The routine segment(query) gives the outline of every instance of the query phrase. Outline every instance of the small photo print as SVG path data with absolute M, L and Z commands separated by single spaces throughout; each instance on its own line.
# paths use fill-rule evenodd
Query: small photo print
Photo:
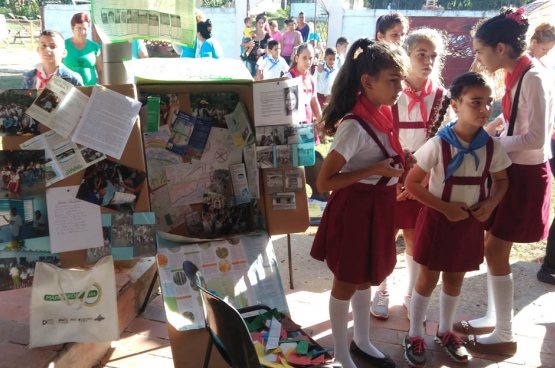
M 60 102 L 58 96 L 54 92 L 47 88 L 45 88 L 39 96 L 35 102 L 37 106 L 49 113 L 56 109 Z
M 116 210 L 121 212 L 130 213 L 134 211 L 135 205 L 145 183 L 146 174 L 136 169 L 128 167 L 110 160 L 104 159 L 90 166 L 85 170 L 85 174 L 78 191 L 77 198 L 100 206 Z M 97 156 L 97 153 L 89 152 L 89 157 Z
M 128 214 L 119 213 L 117 214 L 112 214 L 112 247 L 128 247 L 133 246 L 133 214 Z
M 155 238 L 156 230 L 156 225 L 135 225 L 133 233 L 134 235 L 134 257 L 147 256 L 151 256 L 155 255 L 156 251 L 156 242 Z
M 268 194 L 272 194 L 281 193 L 283 192 L 283 172 L 280 170 L 275 170 L 269 171 L 271 170 L 267 171 L 266 172 L 267 190 Z
M 68 149 L 68 150 L 61 153 L 56 156 L 57 161 L 61 161 L 70 156 L 76 155 L 75 154 L 75 150 L 72 148 Z
M 141 24 L 147 24 L 147 12 L 142 10 L 138 12 L 138 23 Z
M 283 126 L 267 126 L 263 127 L 256 127 L 256 146 L 267 146 L 280 145 L 285 144 L 284 133 Z
M 280 146 L 276 146 L 276 157 L 277 167 L 288 167 L 293 166 L 293 150 L 291 145 L 284 145 Z
M 37 197 L 45 197 L 46 193 L 46 185 L 44 168 L 45 168 L 45 150 L 0 150 L 0 166 L 2 181 L 2 185 L 0 191 L 0 197 L 7 201 L 9 200 L 16 200 L 20 198 Z M 21 215 L 22 208 L 19 209 Z
M 281 210 L 292 210 L 296 209 L 296 204 L 295 193 L 278 193 L 272 195 L 272 209 L 276 211 Z
M 20 135 L 27 136 L 40 134 L 40 129 L 39 122 L 26 114 L 27 110 L 33 103 L 37 96 L 37 90 L 25 90 L 0 90 L 0 136 L 11 136 Z
M 285 139 L 284 144 L 310 143 L 314 141 L 314 127 L 312 123 L 310 124 L 303 124 L 284 126 L 284 135 Z
M 196 211 L 185 215 L 185 218 L 186 222 L 190 235 L 199 234 L 203 233 L 204 231 L 203 222 L 200 211 Z
M 299 105 L 298 86 L 292 86 L 284 89 L 284 100 L 285 114 L 289 116 L 292 115 L 297 114 L 299 109 Z
M 256 150 L 257 158 L 257 162 L 258 168 L 273 168 L 274 166 L 274 149 L 272 146 L 268 147 L 258 147 L 257 145 Z
M 298 169 L 286 170 L 285 171 L 285 183 L 286 191 L 289 192 L 294 192 L 301 191 L 303 190 L 302 173 L 301 168 L 296 168 Z
M 111 227 L 103 227 L 103 246 L 100 247 L 87 249 L 86 262 L 96 262 L 103 257 L 111 254 Z
M 181 27 L 181 23 L 180 16 L 176 15 L 171 15 L 171 27 L 175 27 L 179 28 Z
M 298 163 L 294 166 L 311 166 L 315 164 L 315 149 L 314 144 L 310 143 L 302 144 L 295 145 L 296 152 L 298 160 Z
M 225 195 L 227 190 L 228 185 L 230 178 L 230 172 L 226 170 L 215 170 L 211 175 L 211 182 L 209 190 L 214 193 Z
M 85 148 L 80 151 L 87 164 L 97 161 L 101 159 L 106 158 L 104 154 L 100 152 L 94 150 L 90 148 Z

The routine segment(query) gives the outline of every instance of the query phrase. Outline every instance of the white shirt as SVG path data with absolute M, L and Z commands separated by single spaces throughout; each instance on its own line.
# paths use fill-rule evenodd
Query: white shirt
M 552 126 L 555 116 L 554 106 L 555 98 L 554 93 L 553 80 L 548 72 L 536 60 L 532 69 L 525 74 L 522 84 L 513 136 L 507 136 L 509 125 L 502 115 L 504 131 L 498 139 L 509 155 L 513 163 L 527 165 L 536 165 L 546 162 L 551 156 L 551 150 L 550 145 Z M 517 84 L 511 89 L 511 96 L 513 100 L 516 92 Z
M 9 221 L 11 233 L 14 237 L 20 235 L 21 229 L 19 228 L 23 225 L 21 217 L 19 215 L 15 215 L 15 216 L 10 215 L 10 221 Z
M 35 69 L 37 69 L 40 73 L 43 78 L 46 79 L 52 76 L 56 73 L 57 69 L 56 70 L 55 72 L 49 75 L 45 75 L 47 74 L 44 72 L 42 63 L 40 63 L 35 65 Z M 35 88 L 39 88 L 40 85 L 41 87 L 41 82 L 37 77 L 36 79 Z M 43 86 L 42 88 L 44 88 Z
M 19 276 L 19 271 L 17 267 L 13 266 L 10 270 L 10 275 L 13 276 Z
M 347 163 L 342 167 L 341 172 L 350 172 L 369 167 L 385 159 L 384 155 L 377 144 L 357 121 L 352 119 L 347 119 L 340 124 L 335 135 L 330 151 L 334 150 L 343 156 Z M 391 157 L 398 154 L 390 146 L 388 137 L 385 134 L 374 129 L 370 126 Z M 371 184 L 376 184 L 382 177 L 378 175 L 373 175 L 359 181 L 360 183 Z M 387 185 L 395 185 L 399 178 L 395 177 L 390 179 Z
M 275 60 L 272 56 L 268 56 L 262 63 L 259 70 L 262 70 L 264 80 L 280 78 L 282 71 L 285 75 L 289 71 L 289 67 L 286 61 L 280 56 L 276 64 Z
M 429 191 L 438 198 L 442 198 L 445 174 L 443 164 L 443 160 L 441 138 L 436 136 L 426 142 L 415 154 L 418 166 L 427 172 L 431 172 L 429 184 Z M 475 159 L 471 154 L 464 155 L 464 159 L 461 165 L 452 176 L 478 177 L 481 176 L 485 167 L 486 157 L 486 146 L 475 151 L 479 159 L 478 171 L 476 170 Z M 469 207 L 479 202 L 480 187 L 476 185 L 453 185 L 450 202 L 465 202 Z M 490 167 L 490 172 L 498 172 L 503 170 L 512 165 L 509 157 L 499 142 L 494 140 L 494 150 Z M 451 156 L 452 158 L 460 151 L 451 145 Z M 469 144 L 459 139 L 459 141 L 463 147 L 468 147 Z
M 326 77 L 328 74 L 329 69 L 324 64 L 324 71 L 320 73 L 316 68 L 317 89 L 317 93 L 325 95 L 330 95 L 333 84 L 338 73 L 338 67 L 336 66 L 332 69 L 327 78 Z
M 403 148 L 409 149 L 413 153 L 425 144 L 427 136 L 427 128 L 417 129 L 403 129 L 403 124 L 400 124 L 399 139 Z M 422 118 L 419 103 L 415 104 L 409 114 L 408 107 L 411 100 L 409 96 L 403 91 L 400 96 L 397 103 L 399 114 L 399 122 L 422 122 Z M 435 97 L 436 89 L 429 95 L 423 98 L 427 111 L 427 118 L 429 119 Z M 450 107 L 449 107 L 441 125 L 443 126 L 452 121 L 456 120 L 456 116 Z M 415 94 L 420 95 L 421 91 Z M 447 90 L 444 90 L 444 96 L 445 94 Z

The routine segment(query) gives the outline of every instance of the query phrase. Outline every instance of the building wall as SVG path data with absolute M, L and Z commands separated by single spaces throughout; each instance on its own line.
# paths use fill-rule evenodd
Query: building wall
M 44 29 L 51 29 L 59 31 L 66 39 L 72 37 L 73 35 L 71 28 L 71 19 L 75 13 L 82 12 L 90 14 L 89 5 L 78 5 L 54 4 L 48 4 L 43 7 L 43 19 Z M 90 31 L 87 38 L 91 39 L 92 33 Z

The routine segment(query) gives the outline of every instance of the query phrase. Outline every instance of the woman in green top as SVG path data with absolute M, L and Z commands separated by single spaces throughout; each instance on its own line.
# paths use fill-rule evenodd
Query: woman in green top
M 98 44 L 87 39 L 87 35 L 91 22 L 90 16 L 86 13 L 76 13 L 71 20 L 71 25 L 73 33 L 73 37 L 65 40 L 65 44 L 67 52 L 67 55 L 62 62 L 70 69 L 81 75 L 85 86 L 90 86 L 103 83 L 102 72 L 103 72 L 101 54 L 101 46 Z

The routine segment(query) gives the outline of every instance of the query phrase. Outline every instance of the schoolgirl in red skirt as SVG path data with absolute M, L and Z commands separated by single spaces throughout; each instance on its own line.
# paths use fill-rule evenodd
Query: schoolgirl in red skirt
M 16 196 L 18 199 L 21 192 L 21 185 L 20 176 L 17 172 L 17 170 L 14 166 L 11 170 L 8 187 L 8 197 L 11 198 L 15 198 Z
M 319 191 L 333 191 L 325 210 L 311 250 L 311 256 L 326 263 L 334 275 L 329 305 L 331 326 L 335 349 L 335 357 L 346 368 L 356 368 L 349 352 L 348 335 L 349 305 L 353 306 L 354 336 L 350 346 L 352 352 L 381 367 L 394 367 L 395 363 L 389 357 L 378 350 L 369 340 L 370 298 L 370 286 L 379 284 L 394 268 L 396 261 L 394 237 L 394 216 L 397 179 L 403 173 L 403 162 L 414 163 L 412 156 L 406 157 L 394 131 L 390 106 L 395 103 L 402 89 L 401 84 L 406 64 L 406 60 L 401 53 L 393 51 L 389 46 L 365 39 L 358 39 L 351 47 L 332 89 L 332 96 L 323 114 L 326 133 L 335 138 L 322 167 L 317 182 Z
M 445 36 L 437 30 L 426 28 L 419 28 L 410 32 L 403 46 L 410 58 L 411 68 L 409 74 L 403 84 L 403 91 L 398 101 L 392 108 L 394 126 L 399 135 L 399 139 L 404 149 L 414 153 L 419 148 L 426 142 L 429 133 L 436 120 L 437 114 L 446 91 L 441 87 L 441 73 L 443 66 L 446 44 Z M 395 216 L 395 230 L 402 229 L 405 248 L 406 280 L 406 287 L 403 304 L 407 310 L 407 316 L 410 316 L 410 301 L 412 291 L 418 275 L 419 265 L 414 261 L 412 248 L 414 231 L 416 220 L 423 205 L 410 196 L 404 189 L 404 175 L 397 185 L 397 198 Z M 388 300 L 387 282 L 386 281 L 377 289 L 371 311 L 374 318 L 388 318 L 388 304 L 384 303 L 383 307 L 379 307 L 379 300 Z
M 436 127 L 440 125 L 449 104 L 458 115 L 458 120 L 447 125 L 439 131 L 438 136 L 429 139 L 415 154 L 417 162 L 406 178 L 405 185 L 408 192 L 425 205 L 417 220 L 414 236 L 413 253 L 414 260 L 420 265 L 419 275 L 412 294 L 410 314 L 410 330 L 404 341 L 406 359 L 411 366 L 425 366 L 426 361 L 423 324 L 430 297 L 442 272 L 442 290 L 440 296 L 440 323 L 435 339 L 444 347 L 448 355 L 458 362 L 468 362 L 468 355 L 460 338 L 453 333 L 453 320 L 465 272 L 478 269 L 484 258 L 484 223 L 501 200 L 508 187 L 506 168 L 510 166 L 510 160 L 500 143 L 493 140 L 483 128 L 491 113 L 492 89 L 482 74 L 468 72 L 457 77 L 450 88 L 450 96 L 444 99 Z M 488 174 L 492 177 L 493 184 L 488 196 L 486 185 Z M 422 182 L 429 174 L 429 190 L 422 186 Z
M 514 282 L 509 262 L 509 255 L 513 242 L 535 242 L 546 238 L 548 234 L 551 179 L 548 160 L 550 156 L 550 134 L 554 117 L 554 98 L 553 81 L 548 71 L 536 64 L 527 53 L 526 36 L 529 22 L 524 15 L 524 9 L 509 8 L 501 14 L 477 24 L 473 42 L 477 60 L 491 72 L 501 69 L 505 70 L 505 93 L 502 100 L 502 114 L 485 128 L 493 136 L 497 127 L 502 126 L 503 132 L 498 140 L 508 153 L 513 164 L 508 171 L 510 185 L 507 193 L 493 214 L 489 225 L 485 248 L 485 254 L 488 266 L 488 311 L 485 317 L 468 321 L 463 321 L 455 326 L 458 331 L 474 335 L 469 337 L 469 349 L 494 353 L 515 354 L 517 348 L 512 327 L 514 288 Z

